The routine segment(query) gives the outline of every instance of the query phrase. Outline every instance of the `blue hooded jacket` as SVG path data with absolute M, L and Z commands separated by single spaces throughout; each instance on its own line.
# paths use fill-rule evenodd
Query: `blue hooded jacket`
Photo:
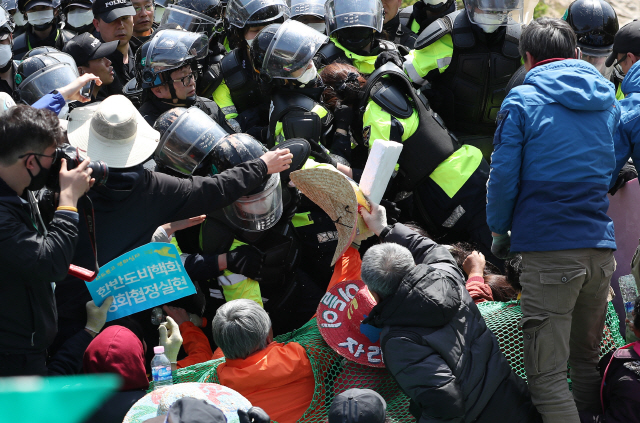
M 626 97 L 620 103 L 621 114 L 620 123 L 618 130 L 615 135 L 616 168 L 612 176 L 612 180 L 610 186 L 614 184 L 620 170 L 630 157 L 632 158 L 637 170 L 640 164 L 640 62 L 636 62 L 630 69 L 624 78 L 622 82 L 621 88 Z
M 489 229 L 502 235 L 511 229 L 511 251 L 546 251 L 588 248 L 616 248 L 613 222 L 606 214 L 609 206 L 607 192 L 615 166 L 615 157 L 613 139 L 620 117 L 620 108 L 615 96 L 614 86 L 591 65 L 584 61 L 569 59 L 540 65 L 528 72 L 522 85 L 512 89 L 503 102 L 498 116 L 487 196 L 487 218 Z

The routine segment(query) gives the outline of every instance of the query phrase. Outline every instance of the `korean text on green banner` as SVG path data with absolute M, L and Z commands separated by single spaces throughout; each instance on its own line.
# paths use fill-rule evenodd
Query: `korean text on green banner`
M 175 245 L 167 243 L 149 243 L 124 254 L 101 267 L 98 275 L 94 281 L 85 283 L 96 305 L 101 305 L 106 297 L 114 296 L 114 301 L 107 314 L 107 322 L 167 303 L 196 293 L 195 287 L 187 274 Z

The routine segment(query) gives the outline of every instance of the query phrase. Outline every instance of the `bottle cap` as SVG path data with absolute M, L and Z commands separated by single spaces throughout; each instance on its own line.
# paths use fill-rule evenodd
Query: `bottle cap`
M 155 346 L 154 348 L 154 352 L 155 354 L 159 354 L 164 353 L 164 346 Z

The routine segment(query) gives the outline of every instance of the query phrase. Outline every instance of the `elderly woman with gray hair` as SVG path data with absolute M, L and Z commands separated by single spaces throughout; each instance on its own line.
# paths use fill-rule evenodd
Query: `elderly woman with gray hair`
M 213 338 L 224 354 L 227 361 L 219 365 L 217 370 L 220 383 L 237 391 L 244 396 L 255 406 L 263 408 L 269 415 L 271 419 L 283 423 L 293 423 L 301 417 L 310 405 L 315 386 L 311 364 L 303 347 L 295 342 L 284 344 L 273 341 L 270 317 L 256 302 L 246 299 L 239 299 L 228 302 L 218 309 L 212 323 Z

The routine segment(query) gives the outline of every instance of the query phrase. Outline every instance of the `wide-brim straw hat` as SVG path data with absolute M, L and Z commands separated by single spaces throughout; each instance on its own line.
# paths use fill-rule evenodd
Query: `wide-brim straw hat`
M 347 177 L 340 172 L 324 168 L 302 169 L 291 174 L 290 178 L 301 192 L 326 212 L 334 223 L 338 234 L 338 243 L 331 263 L 332 267 L 341 255 L 345 252 L 355 238 L 358 215 L 358 201 L 353 188 Z
M 75 109 L 71 112 L 67 129 L 69 143 L 91 159 L 104 161 L 111 168 L 127 168 L 143 163 L 153 155 L 159 143 L 160 134 L 151 127 L 133 105 L 129 99 L 122 95 L 112 95 L 100 103 Z

